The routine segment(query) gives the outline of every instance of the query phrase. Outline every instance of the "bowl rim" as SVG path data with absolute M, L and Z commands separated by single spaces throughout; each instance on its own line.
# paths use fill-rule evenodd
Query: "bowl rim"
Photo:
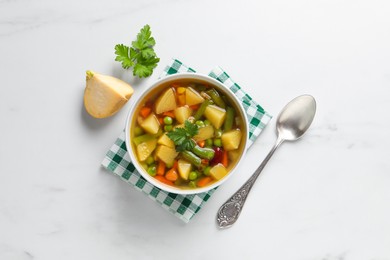
M 235 94 L 225 85 L 221 82 L 207 75 L 194 72 L 185 72 L 165 76 L 157 80 L 148 87 L 138 96 L 136 101 L 133 102 L 129 110 L 126 118 L 125 133 L 125 143 L 127 151 L 131 161 L 140 175 L 153 185 L 160 189 L 170 193 L 185 195 L 188 195 L 202 193 L 209 191 L 221 185 L 233 175 L 232 173 L 236 172 L 246 154 L 248 148 L 249 134 L 249 124 L 246 112 L 241 102 Z M 245 134 L 246 135 L 245 142 L 245 146 L 243 147 L 243 151 L 240 158 L 235 165 L 225 177 L 218 181 L 217 181 L 210 185 L 201 188 L 191 189 L 184 189 L 176 188 L 158 181 L 147 173 L 139 163 L 133 150 L 130 138 L 130 125 L 137 107 L 152 90 L 158 86 L 174 80 L 179 80 L 182 79 L 192 79 L 204 81 L 212 84 L 224 89 L 234 99 L 237 106 L 243 113 L 246 129 Z

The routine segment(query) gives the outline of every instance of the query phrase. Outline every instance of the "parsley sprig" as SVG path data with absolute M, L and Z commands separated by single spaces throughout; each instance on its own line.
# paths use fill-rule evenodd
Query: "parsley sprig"
M 153 48 L 156 44 L 155 40 L 151 35 L 150 25 L 145 25 L 140 31 L 137 35 L 136 40 L 132 42 L 132 47 L 127 46 L 122 44 L 117 44 L 115 47 L 115 52 L 116 56 L 115 60 L 121 62 L 124 69 L 128 69 L 133 67 L 133 75 L 141 78 L 150 76 L 160 60 L 157 56 Z
M 194 148 L 196 143 L 195 142 L 192 138 L 194 136 L 198 133 L 198 127 L 197 125 L 190 122 L 190 121 L 186 120 L 184 126 L 184 128 L 178 127 L 171 131 L 167 133 L 167 136 L 174 142 L 176 147 L 176 151 L 181 152 L 186 150 L 190 151 Z

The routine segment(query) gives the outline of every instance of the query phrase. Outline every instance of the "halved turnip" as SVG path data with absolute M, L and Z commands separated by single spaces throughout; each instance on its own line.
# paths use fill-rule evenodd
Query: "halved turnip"
M 134 92 L 133 88 L 127 83 L 117 78 L 110 76 L 101 74 L 88 70 L 86 73 L 86 87 L 84 93 L 84 105 L 87 112 L 92 116 L 96 118 L 105 118 L 111 116 L 120 110 L 126 103 Z

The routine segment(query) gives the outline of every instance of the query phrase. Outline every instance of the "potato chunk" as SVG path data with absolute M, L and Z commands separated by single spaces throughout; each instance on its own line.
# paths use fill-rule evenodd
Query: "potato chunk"
M 165 134 L 164 134 L 158 139 L 157 143 L 163 145 L 167 146 L 168 147 L 175 148 L 175 145 L 173 141 Z
M 199 104 L 203 102 L 204 100 L 204 98 L 194 89 L 190 87 L 188 87 L 185 92 L 185 99 L 186 105 L 190 105 L 188 106 Z
M 155 134 L 159 131 L 160 125 L 160 124 L 157 118 L 154 114 L 155 113 L 151 113 L 149 116 L 140 122 L 140 126 L 147 132 L 151 134 Z
M 174 110 L 175 117 L 177 121 L 181 124 L 182 124 L 191 116 L 192 110 L 187 106 L 181 106 L 183 107 L 179 107 Z
M 208 105 L 205 110 L 204 113 L 205 116 L 217 130 L 218 129 L 222 126 L 226 117 L 226 110 L 222 108 L 215 105 Z
M 178 161 L 178 169 L 180 176 L 183 180 L 188 180 L 189 173 L 191 172 L 192 168 L 192 164 L 185 160 L 181 159 L 179 160 Z
M 149 157 L 156 147 L 157 141 L 157 139 L 156 138 L 143 142 L 136 146 L 137 154 L 139 161 L 144 161 Z
M 227 171 L 225 167 L 220 163 L 214 166 L 210 169 L 210 174 L 215 180 L 219 180 L 223 178 L 227 173 Z
M 176 109 L 177 105 L 176 102 L 175 93 L 173 88 L 169 88 L 158 98 L 155 104 L 155 113 L 158 114 Z
M 174 161 L 178 154 L 178 152 L 176 152 L 175 148 L 173 148 L 163 145 L 159 145 L 156 150 L 156 156 L 161 160 L 167 165 L 173 165 Z
M 222 134 L 221 139 L 223 148 L 228 151 L 234 150 L 238 148 L 240 144 L 242 136 L 242 134 L 240 130 L 236 129 L 232 130 L 231 130 Z
M 193 139 L 197 142 L 205 140 L 213 137 L 214 135 L 214 127 L 210 125 L 204 127 L 202 127 L 198 129 L 198 134 L 193 137 Z

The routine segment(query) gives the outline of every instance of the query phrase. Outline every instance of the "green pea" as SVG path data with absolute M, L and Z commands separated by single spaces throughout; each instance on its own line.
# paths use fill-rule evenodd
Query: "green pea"
M 188 184 L 189 187 L 192 188 L 196 188 L 197 186 L 195 181 L 190 181 Z
M 141 165 L 147 172 L 148 166 L 144 161 L 143 163 L 142 161 Z
M 205 142 L 205 146 L 208 147 L 212 147 L 213 143 L 213 140 L 211 139 L 206 139 Z
M 222 135 L 222 130 L 220 129 L 216 129 L 215 132 L 215 136 L 216 138 L 220 138 Z
M 154 163 L 155 160 L 154 159 L 152 156 L 149 156 L 145 161 L 147 165 L 152 165 L 150 164 Z
M 192 180 L 196 180 L 198 176 L 197 172 L 193 171 L 191 173 L 190 171 L 189 177 L 188 175 L 189 180 L 194 181 Z
M 207 119 L 203 121 L 206 127 L 207 126 L 211 124 L 209 120 L 208 121 Z
M 173 119 L 171 117 L 167 116 L 165 117 L 164 117 L 163 121 L 165 125 L 171 125 L 173 123 Z
M 204 170 L 204 172 L 203 170 L 204 175 L 209 176 L 210 175 L 210 171 L 211 167 L 209 166 L 207 166 Z
M 165 124 L 164 129 L 166 132 L 172 131 L 173 128 L 172 125 L 166 125 Z
M 203 121 L 199 120 L 194 123 L 200 127 L 204 127 L 205 125 Z
M 153 166 L 149 166 L 149 168 L 147 170 L 148 174 L 152 176 L 155 176 L 156 174 L 156 167 L 154 164 Z
M 222 145 L 221 139 L 217 138 L 216 139 L 215 138 L 213 142 L 215 146 L 219 147 L 223 146 Z
M 136 126 L 134 130 L 134 134 L 135 136 L 139 136 L 143 134 L 144 132 L 142 128 L 138 126 Z

